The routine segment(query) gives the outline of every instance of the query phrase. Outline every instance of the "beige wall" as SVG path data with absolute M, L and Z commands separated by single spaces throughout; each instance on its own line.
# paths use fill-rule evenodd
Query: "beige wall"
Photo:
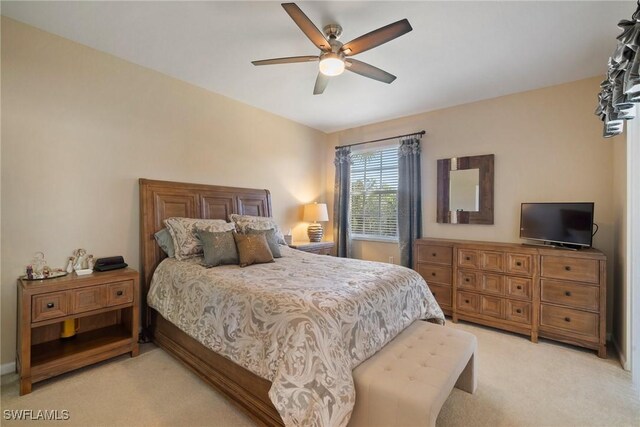
M 493 241 L 518 242 L 520 203 L 542 201 L 595 201 L 595 221 L 601 227 L 594 239 L 594 246 L 604 251 L 609 257 L 609 309 L 612 305 L 614 250 L 614 227 L 619 218 L 614 205 L 614 175 L 613 148 L 623 137 L 606 140 L 602 138 L 602 124 L 593 113 L 601 78 L 592 78 L 570 83 L 396 119 L 330 134 L 328 139 L 329 149 L 327 155 L 327 196 L 331 201 L 333 194 L 333 146 L 424 130 L 422 158 L 423 191 L 423 236 Z M 437 224 L 436 219 L 436 163 L 438 159 L 495 153 L 495 214 L 494 225 L 465 225 Z M 354 254 L 370 259 L 386 260 L 391 256 L 398 262 L 399 252 L 396 244 L 360 242 L 354 243 Z M 612 310 L 609 310 L 609 328 L 612 324 Z
M 2 364 L 13 362 L 15 353 L 16 279 L 36 251 L 43 251 L 50 265 L 62 267 L 73 249 L 83 247 L 96 256 L 123 255 L 130 265 L 137 268 L 139 263 L 138 178 L 146 178 L 269 189 L 272 193 L 274 216 L 285 229 L 293 226 L 296 238 L 305 238 L 305 227 L 300 222 L 300 204 L 324 198 L 324 163 L 316 161 L 325 154 L 325 134 L 276 116 L 3 17 L 2 22 L 2 65 L 1 244 L 4 249 L 1 262 Z

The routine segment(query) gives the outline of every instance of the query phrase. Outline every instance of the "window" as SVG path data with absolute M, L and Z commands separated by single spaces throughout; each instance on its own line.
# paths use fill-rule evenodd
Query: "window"
M 397 216 L 398 162 L 398 147 L 393 147 L 369 152 L 353 153 L 350 178 L 351 188 L 350 199 L 350 224 L 352 237 L 364 239 L 379 239 L 397 241 L 398 237 Z

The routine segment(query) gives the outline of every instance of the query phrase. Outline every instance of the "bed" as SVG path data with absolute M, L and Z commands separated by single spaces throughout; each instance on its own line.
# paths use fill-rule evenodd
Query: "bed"
M 283 257 L 274 263 L 241 268 L 232 266 L 204 269 L 195 261 L 162 260 L 164 256 L 152 234 L 164 227 L 163 220 L 173 216 L 225 220 L 233 213 L 260 216 L 271 216 L 270 192 L 261 190 L 156 181 L 140 179 L 143 321 L 155 342 L 248 412 L 257 423 L 265 425 L 301 424 L 328 425 L 346 425 L 355 397 L 350 370 L 372 355 L 418 318 L 444 319 L 442 313 L 421 279 L 409 270 L 376 263 L 325 257 L 305 253 L 284 247 Z M 148 295 L 155 309 L 146 305 Z

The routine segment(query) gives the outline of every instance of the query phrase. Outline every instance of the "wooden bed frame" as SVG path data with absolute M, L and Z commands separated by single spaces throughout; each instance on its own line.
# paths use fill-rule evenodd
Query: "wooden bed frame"
M 185 364 L 190 369 L 236 404 L 260 425 L 275 426 L 283 426 L 283 421 L 268 396 L 271 383 L 209 349 L 183 332 L 148 306 L 146 300 L 153 272 L 165 255 L 155 241 L 154 233 L 164 228 L 163 220 L 170 217 L 181 217 L 228 220 L 230 214 L 234 213 L 258 216 L 271 216 L 271 200 L 269 191 L 264 189 L 251 189 L 140 179 L 140 222 L 142 317 L 144 332 L 150 336 L 156 344 Z

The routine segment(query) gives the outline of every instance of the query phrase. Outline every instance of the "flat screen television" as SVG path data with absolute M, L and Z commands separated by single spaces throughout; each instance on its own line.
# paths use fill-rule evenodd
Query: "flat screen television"
M 594 202 L 581 202 L 579 203 L 521 203 L 520 238 L 539 241 L 549 244 L 576 248 L 592 246 Z

